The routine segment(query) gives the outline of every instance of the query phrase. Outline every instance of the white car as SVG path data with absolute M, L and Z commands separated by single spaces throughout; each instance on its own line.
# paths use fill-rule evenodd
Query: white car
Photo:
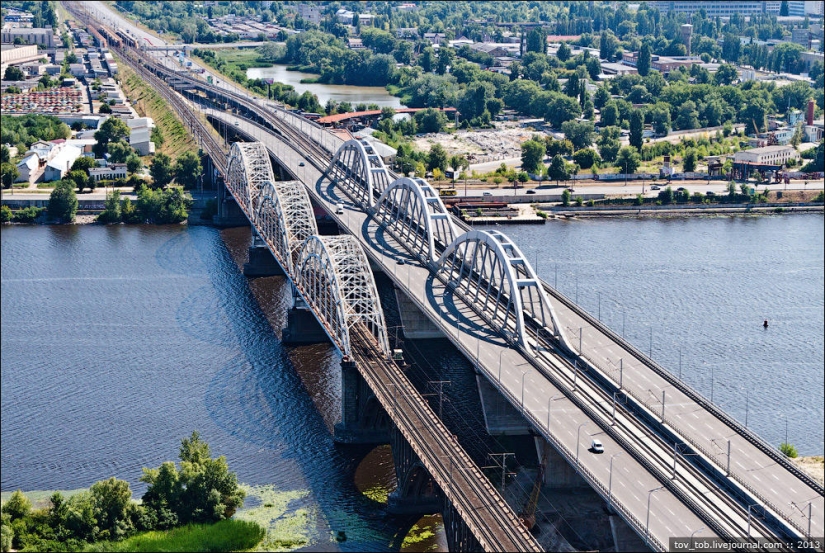
M 603 445 L 600 440 L 596 439 L 592 439 L 590 450 L 594 453 L 598 453 L 599 454 L 604 452 L 604 448 Z

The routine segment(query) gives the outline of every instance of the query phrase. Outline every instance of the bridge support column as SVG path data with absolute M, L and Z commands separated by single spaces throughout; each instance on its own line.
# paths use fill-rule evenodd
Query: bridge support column
M 387 511 L 392 514 L 399 515 L 423 515 L 436 513 L 442 510 L 441 492 L 434 480 L 399 430 L 392 424 L 390 440 L 397 483 L 397 487 L 388 497 Z
M 473 534 L 451 502 L 445 499 L 442 514 L 448 546 L 448 550 L 453 553 L 481 551 L 482 547 Z
M 440 329 L 427 318 L 406 294 L 395 288 L 395 294 L 401 320 L 404 337 L 408 339 L 418 339 L 443 338 L 444 336 Z
M 547 446 L 547 453 L 546 465 L 544 473 L 544 483 L 550 488 L 562 489 L 583 488 L 590 488 L 587 483 L 566 460 L 551 446 Z M 537 453 L 540 460 L 545 444 L 545 439 L 539 436 L 535 438 Z M 580 447 L 587 454 L 586 449 L 590 444 L 584 444 Z
M 282 343 L 289 345 L 300 345 L 329 342 L 329 338 L 309 308 L 293 286 L 293 306 L 288 310 L 287 317 L 287 325 L 282 332 Z
M 248 262 L 244 264 L 243 272 L 246 277 L 285 276 L 285 273 L 268 248 L 255 230 L 253 230 L 252 237 L 252 243 L 248 250 Z
M 225 228 L 232 227 L 247 226 L 250 224 L 245 215 L 232 196 L 226 188 L 225 184 L 221 183 L 218 188 L 218 212 L 213 218 L 213 224 L 219 227 Z
M 334 426 L 334 441 L 343 444 L 385 444 L 390 442 L 390 420 L 366 382 L 360 374 L 354 361 L 350 361 L 345 358 L 341 363 L 342 387 L 342 421 Z

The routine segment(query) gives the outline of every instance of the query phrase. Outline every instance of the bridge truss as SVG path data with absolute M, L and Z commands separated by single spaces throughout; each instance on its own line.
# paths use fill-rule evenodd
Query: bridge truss
M 327 176 L 349 196 L 355 202 L 365 207 L 372 206 L 376 194 L 381 194 L 390 186 L 392 178 L 381 158 L 368 141 L 361 139 L 353 139 L 344 143 L 335 154 L 327 170 Z
M 304 243 L 309 237 L 318 234 L 318 230 L 309 196 L 303 184 L 298 181 L 265 182 L 261 190 L 254 218 L 255 227 L 267 244 L 287 274 L 295 275 L 295 267 Z

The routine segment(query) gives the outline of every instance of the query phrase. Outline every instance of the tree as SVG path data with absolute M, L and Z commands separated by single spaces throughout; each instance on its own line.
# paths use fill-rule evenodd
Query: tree
M 577 151 L 573 156 L 574 161 L 581 169 L 589 169 L 598 164 L 601 160 L 599 154 L 591 148 L 586 148 Z
M 97 163 L 95 159 L 90 157 L 85 156 L 81 156 L 73 163 L 70 169 L 72 171 L 78 170 L 87 171 L 91 168 L 97 167 Z
M 676 125 L 680 130 L 697 128 L 700 126 L 698 116 L 698 112 L 696 108 L 696 104 L 692 101 L 687 101 L 678 108 L 678 113 L 676 121 Z
M 619 111 L 616 102 L 610 99 L 604 106 L 601 112 L 601 116 L 600 123 L 602 127 L 615 126 L 619 125 Z
M 155 156 L 150 167 L 150 175 L 152 176 L 154 188 L 163 188 L 170 183 L 173 177 L 173 168 L 171 158 L 167 155 L 163 153 L 158 153 Z
M 622 170 L 625 174 L 632 174 L 636 172 L 641 162 L 641 157 L 634 147 L 622 147 L 619 151 L 614 165 Z
M 658 103 L 648 109 L 650 116 L 653 129 L 657 136 L 665 136 L 670 132 L 671 122 L 670 110 L 666 104 L 662 103 Z
M 120 197 L 120 191 L 114 189 L 111 194 L 107 194 L 104 204 L 104 211 L 97 217 L 97 221 L 104 223 L 116 223 L 122 221 L 122 207 Z
M 0 145 L 0 162 L 7 163 L 11 161 L 10 148 L 5 144 Z
M 128 143 L 123 140 L 117 140 L 119 141 L 110 142 L 107 147 L 107 150 L 110 156 L 109 161 L 113 163 L 125 163 L 129 155 L 133 154 L 134 150 Z
M 197 153 L 190 151 L 186 151 L 177 158 L 174 167 L 174 174 L 176 181 L 187 189 L 192 188 L 197 184 L 199 178 L 203 172 L 200 158 Z
M 528 33 L 526 41 L 526 52 L 534 52 L 542 54 L 546 54 L 547 51 L 546 32 L 540 28 L 534 28 Z
M 131 492 L 128 482 L 111 477 L 107 480 L 99 481 L 92 485 L 90 489 L 95 509 L 95 517 L 101 530 L 100 539 L 111 539 L 116 540 L 124 537 L 130 526 L 127 514 L 127 509 L 131 502 Z
M 418 130 L 423 133 L 437 133 L 442 131 L 445 127 L 447 123 L 447 119 L 443 112 L 440 111 L 433 108 L 428 108 L 415 113 L 414 118 Z
M 557 57 L 560 61 L 565 62 L 569 59 L 571 54 L 571 50 L 569 46 L 568 46 L 566 42 L 562 42 L 557 51 Z
M 427 169 L 432 170 L 438 167 L 442 172 L 446 170 L 447 162 L 447 154 L 441 144 L 436 143 L 431 148 L 427 158 Z
M 789 15 L 789 4 L 788 0 L 782 0 L 780 6 L 779 15 L 784 17 Z
M 25 518 L 31 511 L 32 506 L 30 500 L 23 494 L 21 490 L 16 490 L 6 502 L 2 506 L 2 513 L 10 515 L 11 520 L 15 520 Z
M 6 68 L 4 75 L 3 80 L 12 81 L 21 81 L 25 79 L 25 75 L 21 69 L 15 66 L 10 66 Z
M 648 42 L 643 42 L 639 51 L 639 55 L 637 63 L 637 68 L 638 74 L 644 77 L 648 75 L 650 71 L 651 65 L 651 50 Z
M 695 171 L 697 159 L 697 151 L 693 148 L 688 148 L 685 153 L 683 161 L 683 172 L 691 172 Z
M 14 163 L 7 162 L 3 162 L 0 168 L 0 172 L 2 172 L 2 188 L 11 188 L 14 182 L 19 176 L 19 171 Z
M 591 146 L 593 141 L 594 127 L 592 122 L 588 121 L 567 121 L 562 124 L 561 129 L 567 139 L 571 141 L 575 150 L 577 150 Z
M 89 176 L 85 170 L 72 170 L 66 175 L 67 179 L 71 180 L 77 188 L 79 192 L 83 193 L 83 191 L 89 183 Z
M 721 64 L 714 77 L 715 83 L 720 86 L 730 85 L 738 79 L 738 74 L 735 67 L 731 64 Z
M 581 115 L 581 107 L 577 98 L 573 98 L 560 93 L 550 93 L 552 96 L 552 100 L 546 104 L 545 108 L 544 118 L 551 123 L 552 128 L 560 129 L 564 122 L 575 119 Z
M 636 109 L 631 113 L 629 131 L 629 144 L 634 147 L 640 152 L 643 144 L 644 120 L 644 110 L 640 109 Z
M 610 162 L 615 160 L 621 146 L 619 139 L 620 135 L 620 128 L 613 126 L 603 128 L 600 133 L 597 142 L 599 153 L 604 160 Z
M 143 167 L 143 163 L 139 155 L 133 153 L 128 156 L 126 160 L 127 170 L 130 173 L 136 173 L 140 171 Z
M 111 114 L 112 110 L 110 106 L 106 103 L 102 103 L 99 108 L 98 111 L 99 114 Z
M 552 159 L 547 171 L 548 178 L 552 180 L 556 180 L 557 184 L 559 180 L 565 181 L 570 177 L 565 164 L 564 160 L 561 155 L 555 155 Z
M 55 220 L 67 222 L 74 222 L 78 207 L 78 203 L 73 181 L 60 180 L 50 194 L 48 209 L 48 213 L 49 217 Z
M 546 152 L 544 142 L 532 139 L 524 142 L 521 146 L 522 154 L 521 152 L 522 169 L 530 173 L 536 174 L 540 171 L 541 165 Z
M 106 152 L 109 142 L 116 142 L 122 140 L 126 140 L 130 134 L 130 129 L 126 123 L 120 119 L 115 117 L 110 117 L 100 126 L 99 130 L 95 132 L 94 137 L 97 142 L 94 147 L 96 154 L 100 157 Z

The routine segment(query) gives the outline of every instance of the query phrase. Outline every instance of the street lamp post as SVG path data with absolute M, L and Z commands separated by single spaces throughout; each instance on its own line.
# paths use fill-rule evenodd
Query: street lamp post
M 498 377 L 499 383 L 501 382 L 501 378 L 502 360 L 502 356 L 506 348 L 502 348 L 500 352 L 499 359 L 499 373 Z
M 558 394 L 556 395 L 551 397 L 548 401 L 548 413 L 547 424 L 548 432 L 550 429 L 551 411 L 552 401 L 558 398 L 564 397 L 563 396 L 563 394 Z
M 664 488 L 664 486 L 660 486 L 660 487 L 650 490 L 648 495 L 647 510 L 646 522 L 645 533 L 645 544 L 648 545 L 649 535 L 649 529 L 650 507 L 652 494 Z
M 587 422 L 581 423 L 578 427 L 577 432 L 577 436 L 576 459 L 576 468 L 578 471 L 579 463 L 579 459 L 580 431 L 582 427 L 587 425 L 590 421 L 585 421 Z
M 522 373 L 521 388 L 521 406 L 522 414 L 524 411 L 524 391 L 525 375 L 530 371 L 525 371 Z
M 618 452 L 611 455 L 610 460 L 609 480 L 608 493 L 608 510 L 612 509 L 612 473 L 613 459 L 617 456 L 621 455 L 622 452 Z
M 696 533 L 700 532 L 706 528 L 702 527 L 697 530 L 691 533 L 690 540 L 690 550 L 693 550 L 694 548 L 693 540 Z

